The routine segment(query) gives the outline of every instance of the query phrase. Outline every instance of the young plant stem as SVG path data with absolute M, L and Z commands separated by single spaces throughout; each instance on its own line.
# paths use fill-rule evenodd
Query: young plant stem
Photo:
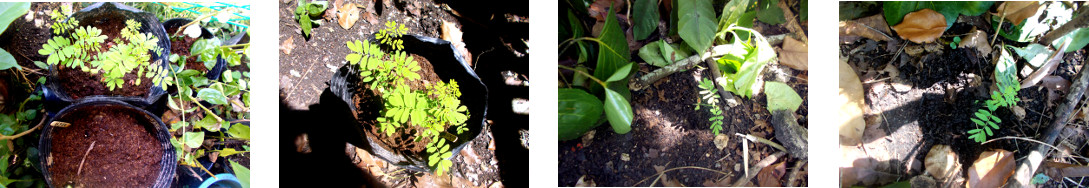
M 1089 83 L 1089 66 L 1083 66 L 1079 72 L 1076 81 L 1072 82 L 1070 92 L 1064 97 L 1064 102 L 1057 107 L 1055 117 L 1047 130 L 1042 142 L 1053 145 L 1058 137 L 1063 128 L 1073 117 L 1073 110 L 1076 109 L 1081 98 L 1084 94 Z M 1024 187 L 1031 187 L 1031 180 L 1041 163 L 1048 154 L 1050 148 L 1044 145 L 1040 145 L 1030 152 L 1028 158 L 1019 162 L 1017 169 L 1013 178 Z
M 223 122 L 224 120 L 209 109 L 198 102 L 193 103 L 195 104 L 206 112 L 217 120 L 217 122 Z
M 565 69 L 566 69 L 582 74 L 595 81 L 604 87 L 608 87 L 606 83 L 595 77 L 593 75 L 586 72 L 569 67 L 562 65 L 558 65 L 558 67 Z
M 49 119 L 44 117 L 42 119 L 36 126 L 29 129 L 23 132 L 13 135 L 9 136 L 5 135 L 0 135 L 0 140 L 13 140 L 19 138 L 32 132 L 38 129 L 43 125 L 44 125 L 46 119 Z

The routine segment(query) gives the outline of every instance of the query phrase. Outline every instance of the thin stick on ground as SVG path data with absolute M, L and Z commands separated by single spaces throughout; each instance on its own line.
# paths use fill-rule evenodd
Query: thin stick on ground
M 92 141 L 92 142 L 81 159 L 79 166 L 77 170 L 77 176 L 80 176 L 81 174 L 82 167 L 85 161 L 86 157 L 89 153 L 94 147 L 96 143 L 96 141 Z
M 786 154 L 784 151 L 780 151 L 768 156 L 757 163 L 753 167 L 746 169 L 746 176 L 741 178 L 734 182 L 733 187 L 739 187 L 744 185 L 750 182 L 749 180 L 755 176 L 756 172 L 768 166 L 773 163 Z M 755 173 L 747 173 L 750 171 Z
M 1069 92 L 1064 98 L 1064 102 L 1057 107 L 1055 113 L 1055 117 L 1044 135 L 1042 142 L 1049 144 L 1055 143 L 1062 129 L 1072 118 L 1074 114 L 1073 111 L 1077 107 L 1080 100 L 1084 94 L 1089 83 L 1089 66 L 1083 66 L 1079 72 L 1076 80 L 1071 84 Z M 1044 145 L 1040 145 L 1030 152 L 1027 160 L 1023 160 L 1019 162 L 1013 178 L 1017 181 L 1013 183 L 1020 183 L 1023 187 L 1027 187 L 1031 186 L 1031 180 L 1041 163 L 1048 154 L 1050 148 Z
M 652 177 L 656 177 L 654 181 L 650 182 L 652 183 L 647 186 L 654 186 L 665 174 L 667 172 L 684 169 L 696 169 L 710 171 L 721 174 L 727 176 L 731 175 L 731 173 L 726 172 L 707 168 L 703 167 L 693 166 L 686 166 L 682 167 L 678 167 L 667 169 L 655 174 L 645 178 L 635 184 L 636 186 L 644 182 L 650 178 Z
M 787 182 L 787 187 L 794 187 L 796 186 L 795 182 L 799 176 L 799 175 L 801 171 L 800 169 L 807 164 L 808 160 L 804 160 L 799 162 L 798 162 L 795 166 L 790 175 Z
M 750 140 L 752 141 L 766 144 L 781 151 L 787 151 L 784 147 L 779 144 L 773 142 L 769 140 L 751 135 L 738 133 L 735 133 L 736 135 L 745 139 Z

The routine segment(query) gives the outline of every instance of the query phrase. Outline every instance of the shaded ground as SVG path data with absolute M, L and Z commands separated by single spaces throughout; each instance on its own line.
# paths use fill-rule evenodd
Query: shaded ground
M 280 28 L 279 45 L 292 44 L 291 53 L 280 50 L 280 99 L 281 121 L 288 125 L 308 125 L 313 123 L 291 117 L 315 117 L 326 122 L 321 126 L 284 126 L 281 132 L 281 165 L 284 177 L 321 178 L 342 185 L 377 187 L 396 187 L 433 185 L 463 187 L 528 187 L 528 150 L 521 144 L 528 129 L 528 115 L 511 114 L 511 100 L 517 98 L 528 99 L 528 87 L 505 85 L 501 72 L 510 71 L 528 77 L 528 57 L 525 45 L 528 40 L 528 5 L 523 2 L 496 1 L 488 2 L 433 2 L 429 0 L 398 0 L 370 1 L 346 0 L 366 7 L 372 6 L 376 20 L 373 24 L 362 18 L 346 31 L 333 20 L 326 20 L 326 24 L 314 28 L 310 38 L 304 38 L 293 16 L 296 1 L 280 1 Z M 357 128 L 341 126 L 350 124 L 344 118 L 352 115 L 336 109 L 348 109 L 327 91 L 328 82 L 335 70 L 346 63 L 343 59 L 349 50 L 344 44 L 348 41 L 370 38 L 389 19 L 406 25 L 410 34 L 440 38 L 443 22 L 453 23 L 464 34 L 463 39 L 472 59 L 467 59 L 489 90 L 488 120 L 492 123 L 454 159 L 450 174 L 435 178 L 429 173 L 412 172 L 390 165 L 357 147 L 365 144 Z M 309 151 L 302 152 L 297 146 L 306 146 Z M 482 3 L 495 6 L 478 6 Z
M 877 163 L 862 166 L 885 174 L 875 184 L 881 185 L 923 174 L 925 157 L 932 146 L 940 144 L 949 145 L 957 156 L 960 170 L 951 181 L 953 186 L 962 186 L 968 169 L 981 153 L 989 150 L 1002 149 L 1014 152 L 1016 160 L 1024 157 L 1038 145 L 1026 141 L 1010 140 L 1001 140 L 982 145 L 969 139 L 968 130 L 977 128 L 969 117 L 983 106 L 982 101 L 989 99 L 992 85 L 995 85 L 993 55 L 983 54 L 973 48 L 950 49 L 948 45 L 932 44 L 941 46 L 941 51 L 927 52 L 914 56 L 904 53 L 896 54 L 905 42 L 908 48 L 923 46 L 908 41 L 880 42 L 869 39 L 853 41 L 841 37 L 840 53 L 856 71 L 862 83 L 867 107 L 866 120 L 867 126 L 862 138 L 862 144 L 856 148 L 865 153 L 867 158 L 855 160 L 856 168 L 863 160 L 872 160 Z M 1021 120 L 1008 108 L 999 108 L 995 114 L 1003 120 L 999 127 L 989 139 L 1007 136 L 1035 139 L 1044 132 L 1051 119 L 1058 101 L 1049 101 L 1048 90 L 1039 85 L 1019 90 L 1018 96 L 1022 100 L 1016 105 L 1025 109 L 1026 114 Z M 1051 74 L 1072 81 L 1077 70 L 1084 64 L 1085 48 L 1065 55 L 1057 70 Z M 973 27 L 989 33 L 994 33 L 986 22 L 974 21 L 982 18 L 963 16 L 942 36 L 965 36 Z M 1026 45 L 998 37 L 995 44 Z M 1027 62 L 1014 56 L 1018 60 L 1017 68 L 1022 69 Z M 1057 96 L 1066 96 L 1061 91 Z M 1025 76 L 1019 73 L 1019 80 Z

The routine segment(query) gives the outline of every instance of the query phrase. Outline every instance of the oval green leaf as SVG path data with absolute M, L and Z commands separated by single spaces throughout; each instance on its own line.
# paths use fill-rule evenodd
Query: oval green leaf
M 631 106 L 624 96 L 617 92 L 610 89 L 606 89 L 606 93 L 605 108 L 606 116 L 614 131 L 619 134 L 627 134 L 631 129 L 631 125 L 633 118 L 633 114 Z
M 583 90 L 579 89 L 572 89 L 560 88 L 558 92 L 558 136 L 561 141 L 574 139 L 579 137 L 587 131 L 596 127 L 601 115 L 603 112 L 603 107 L 602 103 L 599 99 Z

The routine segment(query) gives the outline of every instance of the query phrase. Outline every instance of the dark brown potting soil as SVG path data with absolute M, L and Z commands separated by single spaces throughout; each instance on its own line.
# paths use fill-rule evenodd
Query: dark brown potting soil
M 416 134 L 426 130 L 426 128 L 415 126 L 408 126 L 397 129 L 392 136 L 380 131 L 378 123 L 375 119 L 381 116 L 380 112 L 384 109 L 382 98 L 369 88 L 369 84 L 363 83 L 358 83 L 357 89 L 353 93 L 353 102 L 356 108 L 356 119 L 360 121 L 369 136 L 376 138 L 390 151 L 403 151 L 415 154 L 423 154 L 426 149 L 426 143 L 430 142 L 430 138 L 423 138 L 418 142 L 413 142 L 416 138 Z M 433 83 L 441 81 L 439 77 L 435 74 L 433 66 L 424 57 L 412 54 L 414 60 L 418 61 L 421 68 L 417 73 L 421 74 L 421 79 L 407 83 L 414 90 L 420 90 L 428 88 Z
M 123 78 L 125 82 L 121 88 L 116 88 L 112 91 L 106 86 L 100 73 L 95 74 L 84 72 L 78 69 L 74 69 L 58 66 L 58 77 L 56 81 L 60 82 L 62 87 L 72 99 L 77 100 L 86 96 L 99 95 L 132 96 L 142 96 L 148 93 L 149 88 L 153 85 L 150 79 L 130 73 L 125 75 Z M 109 20 L 93 26 L 102 30 L 102 33 L 107 36 L 106 41 L 101 44 L 101 51 L 108 51 L 111 47 L 115 45 L 114 39 L 120 37 L 119 33 L 125 26 L 126 19 L 118 17 L 116 18 L 109 18 Z M 81 26 L 88 26 L 89 22 L 83 22 Z M 136 85 L 137 79 L 142 84 Z M 88 55 L 97 55 L 97 53 L 92 53 Z M 84 66 L 90 66 L 88 63 Z
M 59 120 L 72 124 L 66 128 L 54 128 L 52 133 L 51 164 L 49 168 L 52 175 L 54 187 L 61 187 L 70 184 L 80 187 L 149 187 L 154 184 L 161 168 L 160 164 L 163 153 L 158 139 L 152 136 L 145 127 L 146 122 L 138 121 L 138 114 L 116 107 L 103 107 L 98 109 L 75 111 Z
M 201 72 L 206 72 L 208 69 L 204 66 L 203 62 L 198 62 L 197 56 L 190 56 L 190 50 L 193 43 L 199 38 L 191 38 L 184 35 L 176 38 L 172 37 L 171 40 L 171 48 L 170 52 L 173 54 L 177 54 L 180 57 L 186 57 L 185 62 L 186 62 L 185 69 L 194 70 Z M 179 28 L 167 28 L 167 34 L 170 35 L 174 34 Z

